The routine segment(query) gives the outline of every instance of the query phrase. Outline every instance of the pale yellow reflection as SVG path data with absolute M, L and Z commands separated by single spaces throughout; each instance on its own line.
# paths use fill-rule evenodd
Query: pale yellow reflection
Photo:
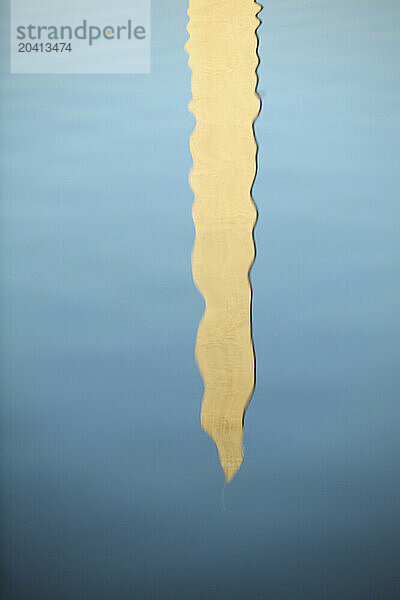
M 193 168 L 190 179 L 194 194 L 193 217 L 196 230 L 196 237 L 192 260 L 194 280 L 205 299 L 206 310 L 198 331 L 196 355 L 205 386 L 201 412 L 201 425 L 217 444 L 220 461 L 227 480 L 231 480 L 239 469 L 243 459 L 243 417 L 254 388 L 254 355 L 251 331 L 251 292 L 248 273 L 254 258 L 253 228 L 256 220 L 256 210 L 251 197 L 251 188 L 256 172 L 256 144 L 253 132 L 253 123 L 259 111 L 259 99 L 255 92 L 257 83 L 256 70 L 258 64 L 256 28 L 260 25 L 257 16 L 261 6 L 251 0 L 190 0 L 188 29 L 190 37 L 187 47 L 192 75 L 192 100 L 190 108 L 196 118 L 196 126 L 191 139 Z

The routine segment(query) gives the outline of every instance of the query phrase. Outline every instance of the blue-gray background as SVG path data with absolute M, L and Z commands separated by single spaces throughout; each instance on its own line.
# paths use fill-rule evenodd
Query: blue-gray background
M 187 143 L 195 122 L 186 109 L 190 98 L 190 73 L 185 52 L 187 0 L 153 0 L 153 64 L 151 76 L 9 76 L 8 71 L 8 5 L 1 0 L 1 362 L 1 558 L 4 600 L 288 599 L 394 600 L 400 597 L 399 437 L 400 175 L 400 3 L 396 0 L 270 0 L 264 7 L 260 31 L 260 91 L 264 107 L 255 127 L 260 147 L 259 172 L 253 193 L 260 212 L 256 232 L 257 258 L 252 272 L 257 386 L 245 423 L 246 457 L 240 473 L 225 491 L 226 512 L 221 505 L 223 479 L 213 444 L 199 428 L 202 383 L 194 359 L 194 343 L 204 304 L 192 283 L 190 257 L 194 236 L 188 175 L 192 163 Z

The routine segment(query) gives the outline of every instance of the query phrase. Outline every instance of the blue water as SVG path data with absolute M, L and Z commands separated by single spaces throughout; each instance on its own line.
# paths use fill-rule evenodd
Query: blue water
M 203 385 L 193 356 L 196 333 L 204 302 L 192 283 L 190 258 L 194 237 L 188 176 L 191 164 L 188 142 L 195 123 L 187 108 L 191 93 L 185 45 L 187 1 L 153 1 L 151 76 L 12 76 L 8 74 L 8 6 L 1 0 L 0 182 L 1 412 L 1 559 L 4 600 L 144 600 L 148 599 L 395 600 L 400 597 L 400 438 L 399 434 L 400 282 L 400 168 L 400 5 L 397 0 L 270 0 L 263 9 L 260 36 L 259 92 L 264 105 L 256 126 L 260 166 L 253 194 L 260 214 L 256 230 L 257 259 L 252 270 L 254 333 L 258 383 L 245 422 L 245 461 L 233 482 L 225 490 L 225 511 L 222 504 L 223 476 L 212 441 L 201 431 L 199 416 Z

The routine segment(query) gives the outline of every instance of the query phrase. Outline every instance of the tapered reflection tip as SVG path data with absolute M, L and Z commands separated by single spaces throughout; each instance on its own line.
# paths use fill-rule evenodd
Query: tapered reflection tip
M 243 451 L 243 435 L 242 418 L 232 421 L 222 418 L 211 419 L 202 416 L 202 427 L 213 440 L 217 447 L 219 458 L 225 477 L 227 483 L 231 481 L 239 470 L 243 461 L 244 454 Z

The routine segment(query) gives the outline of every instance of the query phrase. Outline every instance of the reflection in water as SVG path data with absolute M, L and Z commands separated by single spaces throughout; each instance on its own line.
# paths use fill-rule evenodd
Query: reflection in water
M 253 229 L 256 218 L 256 210 L 251 197 L 251 188 L 256 172 L 256 144 L 253 131 L 253 123 L 259 111 L 259 99 L 255 91 L 257 82 L 256 71 L 258 63 L 256 30 L 259 24 L 257 14 L 261 7 L 252 0 L 218 0 L 190 0 L 188 29 L 190 37 L 187 47 L 192 75 L 192 100 L 190 108 L 196 118 L 196 127 L 191 139 L 193 166 L 190 180 L 195 196 L 193 209 L 196 237 L 192 260 L 194 281 L 205 298 L 206 310 L 198 331 L 196 355 L 205 388 L 201 412 L 202 427 L 215 441 L 227 481 L 231 481 L 243 461 L 242 439 L 244 413 L 254 389 L 254 356 L 251 332 L 251 292 L 248 273 L 254 259 Z

